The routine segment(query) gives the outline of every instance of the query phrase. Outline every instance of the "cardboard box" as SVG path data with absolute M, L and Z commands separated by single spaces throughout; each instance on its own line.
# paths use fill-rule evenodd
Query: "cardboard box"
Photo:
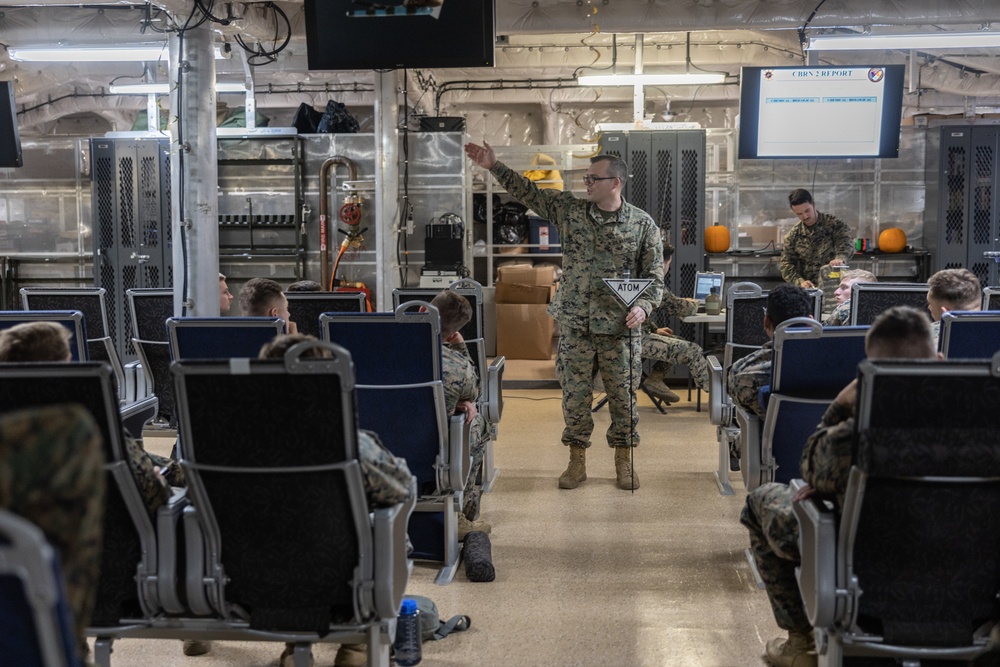
M 497 355 L 502 355 L 509 359 L 537 359 L 546 360 L 552 358 L 553 319 L 546 313 L 546 304 L 512 304 L 496 303 Z
M 495 286 L 496 290 L 496 303 L 501 304 L 548 304 L 550 299 L 551 287 L 543 286 L 504 282 L 497 282 Z
M 549 287 L 555 280 L 555 266 L 547 265 L 549 266 L 528 267 L 516 266 L 502 266 L 498 267 L 499 282 L 519 283 L 529 285 L 539 285 Z
M 738 230 L 740 235 L 745 234 L 752 238 L 752 247 L 759 248 L 772 244 L 772 248 L 778 245 L 782 239 L 781 228 L 777 226 L 741 225 Z M 744 247 L 741 242 L 740 247 Z

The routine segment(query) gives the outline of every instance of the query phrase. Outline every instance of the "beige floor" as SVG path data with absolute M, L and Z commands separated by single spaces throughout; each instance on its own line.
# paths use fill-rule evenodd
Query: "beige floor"
M 434 598 L 443 615 L 469 614 L 474 622 L 470 631 L 425 645 L 423 665 L 430 667 L 572 666 L 577 667 L 737 667 L 760 664 L 764 641 L 778 633 L 764 592 L 755 587 L 743 553 L 748 537 L 737 521 L 744 495 L 736 473 L 730 475 L 737 495 L 720 497 L 710 472 L 716 459 L 715 434 L 706 414 L 684 400 L 660 416 L 643 396 L 640 408 L 642 446 L 636 450 L 636 467 L 642 487 L 633 494 L 614 487 L 613 453 L 602 442 L 608 419 L 606 409 L 597 414 L 596 439 L 588 461 L 589 480 L 575 491 L 560 491 L 555 483 L 569 455 L 558 442 L 562 427 L 558 390 L 505 390 L 506 405 L 495 456 L 501 472 L 493 492 L 484 498 L 483 517 L 493 523 L 492 544 L 497 580 L 491 583 L 468 583 L 462 570 L 449 586 L 434 585 L 435 567 L 418 563 L 408 590 Z M 275 666 L 281 646 L 268 644 L 217 642 L 210 656 L 185 658 L 177 641 L 126 640 L 115 643 L 114 667 Z M 332 665 L 336 647 L 319 645 L 314 651 L 319 667 Z

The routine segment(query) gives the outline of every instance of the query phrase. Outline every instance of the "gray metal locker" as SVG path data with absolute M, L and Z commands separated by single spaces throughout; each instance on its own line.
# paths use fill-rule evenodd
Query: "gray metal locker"
M 941 127 L 939 172 L 938 176 L 939 196 L 937 220 L 925 227 L 925 243 L 934 253 L 934 270 L 964 267 L 970 269 L 984 286 L 998 284 L 998 264 L 985 254 L 998 251 L 999 223 L 1000 213 L 995 196 L 998 186 L 998 159 L 1000 155 L 1000 126 L 980 126 L 976 127 Z
M 173 282 L 172 268 L 169 147 L 166 140 L 150 139 L 118 139 L 96 138 L 91 140 L 91 169 L 93 218 L 95 230 L 94 259 L 94 284 L 107 290 L 107 301 L 109 333 L 123 362 L 134 360 L 136 355 L 131 339 L 130 327 L 131 317 L 126 291 L 132 288 L 171 287 Z

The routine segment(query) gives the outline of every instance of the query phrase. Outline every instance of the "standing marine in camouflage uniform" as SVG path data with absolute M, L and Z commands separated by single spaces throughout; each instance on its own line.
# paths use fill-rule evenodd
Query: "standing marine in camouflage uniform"
M 100 431 L 89 411 L 73 403 L 8 413 L 0 417 L 0 506 L 36 524 L 59 553 L 69 606 L 72 611 L 79 655 L 85 657 L 88 651 L 84 630 L 89 624 L 96 598 L 99 577 L 105 485 Z
M 848 225 L 830 214 L 817 212 L 811 194 L 803 189 L 795 189 L 789 196 L 789 202 L 792 210 L 800 220 L 785 237 L 780 262 L 781 277 L 788 283 L 806 288 L 816 287 L 820 281 L 820 269 L 823 265 L 840 266 L 854 255 L 853 235 Z
M 788 639 L 777 638 L 767 642 L 766 653 L 769 662 L 777 667 L 809 667 L 817 664 L 811 626 L 806 615 L 794 570 L 801 560 L 798 545 L 798 523 L 791 504 L 813 496 L 819 496 L 836 502 L 837 512 L 842 508 L 856 439 L 854 425 L 857 385 L 856 379 L 844 389 L 826 411 L 816 432 L 807 440 L 800 461 L 802 479 L 809 485 L 795 495 L 786 484 L 771 483 L 760 486 L 749 493 L 740 520 L 749 530 L 752 550 L 778 625 L 788 631 Z M 929 323 L 925 315 L 910 307 L 896 307 L 883 312 L 872 325 L 866 338 L 866 351 L 869 359 L 901 358 L 936 358 Z
M 459 331 L 472 317 L 471 305 L 465 297 L 451 290 L 442 290 L 430 303 L 438 309 L 441 318 L 442 352 L 442 377 L 445 392 L 446 414 L 453 415 L 457 409 L 465 413 L 470 424 L 470 452 L 472 461 L 463 494 L 463 509 L 459 516 L 459 532 L 461 537 L 471 530 L 490 532 L 492 527 L 485 521 L 478 521 L 481 491 L 475 482 L 482 467 L 486 442 L 489 437 L 489 428 L 485 416 L 477 411 L 476 404 L 480 396 L 480 379 L 463 338 Z
M 663 381 L 663 376 L 671 366 L 679 364 L 687 366 L 698 388 L 704 391 L 709 391 L 709 370 L 703 349 L 695 343 L 675 335 L 669 327 L 657 327 L 653 317 L 643 322 L 642 358 L 656 360 L 651 373 L 644 380 L 644 386 L 655 395 L 670 402 L 677 402 L 680 398 L 670 390 Z M 664 288 L 662 301 L 656 310 L 657 314 L 667 317 L 684 317 L 695 314 L 698 308 L 698 302 L 692 299 L 681 298 Z M 664 276 L 669 272 L 674 249 L 665 239 L 663 242 Z
M 607 435 L 608 444 L 615 449 L 617 485 L 625 490 L 639 487 L 639 481 L 632 468 L 629 449 L 639 443 L 635 394 L 641 374 L 641 336 L 632 331 L 642 324 L 663 295 L 663 262 L 660 232 L 648 214 L 624 201 L 620 193 L 627 177 L 627 166 L 621 159 L 607 154 L 593 157 L 583 181 L 587 187 L 587 199 L 576 198 L 572 193 L 540 188 L 496 159 L 491 146 L 465 145 L 466 154 L 481 167 L 489 170 L 508 193 L 557 226 L 563 250 L 563 276 L 547 312 L 561 325 L 555 370 L 563 391 L 562 403 L 565 426 L 561 441 L 570 447 L 570 464 L 559 480 L 560 488 L 573 489 L 586 479 L 585 456 L 593 429 L 591 409 L 595 369 L 599 369 L 608 396 L 611 420 Z M 653 282 L 626 313 L 603 279 L 620 277 L 627 267 L 633 278 L 649 279 Z
M 765 409 L 759 404 L 758 394 L 761 387 L 771 384 L 773 343 L 770 339 L 762 348 L 733 363 L 728 372 L 727 389 L 729 395 L 737 405 L 752 411 L 760 418 L 764 419 Z M 775 328 L 786 320 L 796 317 L 812 317 L 812 305 L 810 297 L 804 289 L 783 283 L 769 292 L 763 324 L 765 330 L 769 338 L 773 339 Z

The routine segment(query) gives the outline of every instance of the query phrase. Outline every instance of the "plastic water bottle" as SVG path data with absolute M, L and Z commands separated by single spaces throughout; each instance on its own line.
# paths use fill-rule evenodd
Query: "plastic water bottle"
M 404 598 L 398 615 L 394 648 L 395 648 L 395 663 L 402 667 L 408 667 L 419 664 L 422 659 L 421 632 L 419 612 L 416 600 L 408 598 Z

